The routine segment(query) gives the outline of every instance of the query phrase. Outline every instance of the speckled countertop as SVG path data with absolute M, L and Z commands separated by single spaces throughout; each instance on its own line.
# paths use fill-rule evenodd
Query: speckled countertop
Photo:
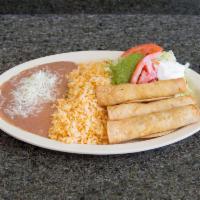
M 170 14 L 175 15 L 179 14 L 188 15 L 199 15 L 200 4 L 199 0 L 153 0 L 30 0 L 32 1 L 26 0 L 11 0 L 7 1 L 5 0 L 1 0 L 0 7 L 0 14 L 81 14 L 127 14 Z
M 199 133 L 189 138 L 175 144 L 155 150 L 135 154 L 108 156 L 97 156 L 77 155 L 55 152 L 28 145 L 13 138 L 0 131 L 0 199 L 75 199 L 85 200 L 106 199 L 135 199 L 141 200 L 146 199 L 157 200 L 161 199 L 186 200 L 191 199 L 196 200 L 200 199 L 200 137 Z M 190 62 L 193 69 L 200 73 L 200 59 L 199 55 L 200 43 L 200 16 L 138 15 L 37 15 L 33 16 L 23 15 L 8 15 L 0 16 L 0 73 L 20 63 L 43 56 L 71 51 L 100 49 L 123 50 L 135 44 L 153 41 L 158 43 L 169 49 L 173 49 L 180 63 Z

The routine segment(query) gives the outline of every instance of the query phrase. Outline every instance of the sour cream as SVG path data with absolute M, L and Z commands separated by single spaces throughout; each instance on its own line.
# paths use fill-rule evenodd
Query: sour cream
M 184 65 L 181 64 L 175 61 L 160 61 L 159 65 L 157 69 L 157 74 L 158 80 L 165 80 L 172 79 L 183 78 L 184 76 L 185 68 L 186 70 L 189 66 L 189 63 L 187 63 Z

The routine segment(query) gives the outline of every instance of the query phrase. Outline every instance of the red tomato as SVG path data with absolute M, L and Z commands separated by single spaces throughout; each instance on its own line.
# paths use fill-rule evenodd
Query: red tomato
M 163 51 L 163 48 L 157 45 L 158 44 L 150 43 L 146 43 L 148 44 L 144 44 L 133 47 L 129 49 L 122 54 L 122 57 L 124 57 L 134 53 L 140 53 L 144 55 L 146 55 L 154 53 Z
M 140 83 L 146 83 L 151 82 L 157 80 L 157 69 L 155 67 L 153 62 L 151 61 L 154 59 L 161 53 L 159 52 L 151 54 L 150 54 L 146 56 L 140 61 L 136 67 L 136 68 L 133 74 L 131 79 L 131 83 L 135 83 L 133 84 Z

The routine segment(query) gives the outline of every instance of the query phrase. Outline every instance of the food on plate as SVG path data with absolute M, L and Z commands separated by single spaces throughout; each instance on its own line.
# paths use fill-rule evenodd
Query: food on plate
M 118 84 L 131 82 L 132 83 L 139 84 L 152 82 L 160 80 L 176 79 L 179 78 L 184 77 L 184 73 L 185 69 L 189 67 L 189 64 L 187 63 L 183 65 L 176 61 L 176 57 L 172 51 L 166 51 L 161 47 L 155 44 L 149 43 L 151 44 L 145 44 L 136 46 L 131 48 L 123 53 L 117 62 L 115 61 L 111 63 L 112 76 L 113 84 Z M 122 68 L 121 66 L 122 60 L 129 60 L 129 57 L 138 55 L 138 54 L 142 56 L 136 60 L 138 61 L 132 63 L 128 62 Z M 118 73 L 112 70 L 116 68 Z M 119 77 L 126 77 L 126 79 L 122 79 Z M 132 72 L 132 75 L 129 74 Z
M 157 53 L 150 54 L 144 57 L 138 64 L 135 69 L 134 73 L 132 75 L 131 82 L 134 83 L 145 83 L 152 82 L 158 80 L 157 74 L 157 70 L 156 65 L 158 61 L 156 63 L 155 59 L 160 55 L 160 52 L 155 52 Z
M 112 84 L 120 84 L 129 82 L 133 73 L 134 70 L 139 61 L 144 57 L 142 56 L 144 55 L 136 53 L 138 54 L 133 54 L 129 55 L 126 57 L 120 58 L 118 62 L 110 65 L 110 68 L 112 72 Z
M 156 133 L 173 130 L 196 122 L 200 119 L 199 109 L 196 106 L 192 105 L 186 105 L 188 106 L 184 106 L 176 108 L 175 108 L 165 111 L 154 113 L 123 119 L 122 120 L 110 121 L 107 122 L 107 128 L 109 143 L 119 143 L 127 141 Z
M 169 130 L 171 131 L 166 131 L 152 134 L 140 137 L 140 139 L 150 139 L 159 137 L 167 135 L 170 133 L 171 133 L 176 130 Z
M 182 78 L 178 78 L 180 79 L 175 79 L 159 81 L 154 82 L 146 84 L 130 84 L 132 83 L 127 84 L 113 85 L 108 85 L 98 86 L 96 90 L 96 94 L 99 105 L 104 106 L 109 106 L 118 104 L 122 103 L 144 101 L 150 100 L 150 101 L 162 98 L 166 98 L 171 97 L 178 94 L 186 92 L 187 87 L 186 86 L 186 81 Z
M 185 69 L 189 67 L 189 62 L 184 65 L 183 65 L 177 62 L 175 57 L 172 51 L 167 52 L 163 51 L 165 52 L 159 52 L 147 55 L 139 62 L 134 71 L 131 80 L 132 83 L 146 83 L 155 81 L 159 80 L 163 80 L 174 79 L 184 77 L 184 73 Z
M 162 47 L 153 43 L 149 43 L 133 47 L 122 53 L 117 59 L 111 60 L 107 59 L 83 63 L 62 61 L 44 64 L 21 72 L 0 86 L 0 118 L 20 128 L 32 133 L 69 144 L 110 144 L 126 142 L 135 139 L 140 139 L 144 140 L 163 136 L 169 134 L 175 130 L 198 121 L 200 117 L 200 112 L 186 79 L 185 78 L 185 70 L 189 67 L 188 63 L 184 64 L 180 64 L 172 51 L 167 51 Z
M 55 110 L 53 106 L 56 102 L 56 98 L 62 98 L 64 93 L 65 93 L 68 80 L 65 75 L 77 68 L 77 65 L 71 62 L 59 61 L 60 62 L 55 62 L 43 64 L 30 69 L 25 70 L 21 72 L 17 75 L 13 77 L 0 86 L 0 117 L 6 121 L 22 129 L 41 136 L 47 137 L 49 128 L 51 124 L 51 116 Z
M 141 54 L 146 55 L 158 52 L 162 52 L 163 50 L 163 48 L 156 44 L 152 43 L 146 43 L 148 44 L 144 44 L 133 47 L 125 51 L 122 55 L 124 57 L 125 57 L 132 54 L 136 53 L 140 53 Z
M 174 108 L 188 105 L 192 104 L 196 104 L 195 100 L 190 96 L 181 96 L 174 98 L 170 98 L 162 100 L 155 101 L 147 103 L 130 103 L 117 105 L 113 106 L 109 106 L 107 107 L 108 115 L 109 120 L 118 120 L 122 119 L 151 113 L 168 110 Z
M 67 143 L 92 144 L 106 144 L 108 143 L 106 127 L 107 117 L 107 113 L 106 108 L 99 106 L 95 94 L 95 90 L 97 86 L 102 85 L 109 85 L 111 80 L 107 62 L 103 62 L 87 63 L 83 64 L 79 64 L 77 69 L 70 73 L 68 77 L 69 80 L 67 93 L 66 94 L 66 98 L 60 99 L 58 101 L 57 107 L 57 111 L 53 114 L 52 125 L 49 131 L 49 137 L 53 139 Z

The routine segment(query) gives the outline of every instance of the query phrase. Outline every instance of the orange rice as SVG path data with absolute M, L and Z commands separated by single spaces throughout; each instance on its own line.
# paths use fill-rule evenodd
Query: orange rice
M 78 69 L 71 72 L 68 77 L 69 81 L 68 85 L 67 98 L 59 99 L 57 103 L 57 111 L 53 114 L 52 125 L 49 131 L 49 137 L 52 139 L 64 142 L 69 144 L 73 143 L 84 144 L 107 144 L 108 142 L 106 127 L 107 117 L 107 113 L 106 108 L 100 107 L 97 103 L 95 92 L 97 85 L 101 85 L 110 84 L 110 76 L 109 69 L 107 66 L 107 62 L 103 61 L 104 62 L 96 62 L 81 64 L 78 65 Z

